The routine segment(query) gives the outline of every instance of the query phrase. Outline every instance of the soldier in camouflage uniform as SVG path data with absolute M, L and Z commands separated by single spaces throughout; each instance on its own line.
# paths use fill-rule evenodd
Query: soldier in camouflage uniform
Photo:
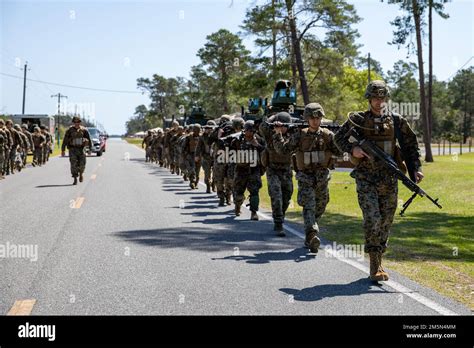
M 152 151 L 154 154 L 155 161 L 161 166 L 159 167 L 163 167 L 163 144 L 164 136 L 163 131 L 160 127 L 157 132 L 156 138 L 154 140 L 152 144 Z
M 320 127 L 321 121 L 325 114 L 321 105 L 317 103 L 311 103 L 305 106 L 303 117 L 309 122 L 309 127 L 299 130 L 292 134 L 288 140 L 284 140 L 282 134 L 282 127 L 275 127 L 275 134 L 273 137 L 274 146 L 277 152 L 289 154 L 294 152 L 296 156 L 297 173 L 296 178 L 298 182 L 298 204 L 303 207 L 303 212 L 305 235 L 305 246 L 309 247 L 311 252 L 317 253 L 320 243 L 318 222 L 324 212 L 329 201 L 329 192 L 328 185 L 330 178 L 330 174 L 329 169 L 333 169 L 333 156 L 337 156 L 341 154 L 334 142 L 334 135 L 330 130 Z
M 177 142 L 177 160 L 181 175 L 182 176 L 184 181 L 189 181 L 186 163 L 185 159 L 186 155 L 184 152 L 184 147 L 185 141 L 187 137 L 191 132 L 191 127 L 190 125 L 186 125 L 182 134 L 178 139 Z
M 77 179 L 79 175 L 79 182 L 83 182 L 83 175 L 86 164 L 86 155 L 83 148 L 92 144 L 89 132 L 85 127 L 81 126 L 81 119 L 78 117 L 73 117 L 72 121 L 74 125 L 67 130 L 64 137 L 62 145 L 62 156 L 65 157 L 65 148 L 68 147 L 69 153 L 71 173 L 74 180 L 72 185 L 77 185 Z
M 164 145 L 166 161 L 170 169 L 172 175 L 173 174 L 174 174 L 174 149 L 171 143 L 174 136 L 177 132 L 178 130 L 179 124 L 177 121 L 173 121 L 172 124 L 172 128 L 168 130 L 168 131 L 165 136 L 164 141 Z
M 217 155 L 219 150 L 224 150 L 226 145 L 221 139 L 225 135 L 223 127 L 225 126 L 229 127 L 230 121 L 230 115 L 222 115 L 219 120 L 219 127 L 214 130 L 210 135 L 212 144 L 212 152 L 214 157 L 213 162 L 213 177 L 215 185 L 216 185 L 217 195 L 219 199 L 219 206 L 230 205 L 230 200 L 232 193 L 232 187 L 230 178 L 228 178 L 226 174 L 228 170 L 228 163 L 219 163 Z
M 192 128 L 192 133 L 186 136 L 183 147 L 183 151 L 185 158 L 185 162 L 186 172 L 189 179 L 190 183 L 189 185 L 191 189 L 197 189 L 198 184 L 199 180 L 199 175 L 201 167 L 201 162 L 200 158 L 196 153 L 197 146 L 200 139 L 201 127 L 199 124 L 195 124 Z
M 235 191 L 235 213 L 238 217 L 241 213 L 241 206 L 244 201 L 244 194 L 247 189 L 250 195 L 250 200 L 251 220 L 258 220 L 257 212 L 259 208 L 259 191 L 262 186 L 261 178 L 262 172 L 260 157 L 261 152 L 265 149 L 265 144 L 263 138 L 255 134 L 254 123 L 253 121 L 246 121 L 244 125 L 244 131 L 240 137 L 233 138 L 229 148 L 238 151 L 247 151 L 248 153 L 252 152 L 256 154 L 256 163 L 237 163 L 235 167 L 234 185 Z M 250 155 L 247 156 L 250 160 Z
M 40 132 L 40 128 L 38 127 L 34 127 L 32 138 L 34 146 L 33 160 L 32 162 L 33 166 L 37 166 L 35 165 L 41 166 L 43 162 L 42 158 L 43 152 L 42 148 L 45 144 L 46 140 L 45 136 Z
M 19 171 L 26 166 L 26 161 L 28 150 L 30 147 L 29 139 L 27 138 L 26 134 L 23 133 L 21 128 L 19 124 L 14 124 L 14 128 L 22 139 L 22 144 L 19 148 L 18 151 L 21 161 L 20 163 L 16 163 L 17 167 Z
M 210 135 L 212 131 L 216 124 L 213 120 L 209 120 L 204 128 L 204 133 L 199 139 L 198 144 L 196 150 L 196 156 L 201 163 L 204 173 L 204 181 L 206 185 L 206 193 L 211 193 L 211 177 L 212 169 L 211 146 Z
M 3 130 L 4 125 L 4 121 L 0 118 L 0 180 L 6 178 L 4 177 L 4 173 L 5 159 L 6 161 L 5 155 L 6 147 L 7 149 L 8 136 L 4 129 Z
M 10 151 L 11 148 L 13 143 L 13 139 L 11 133 L 5 125 L 5 123 L 1 118 L 0 121 L 0 129 L 2 129 L 5 134 L 4 147 L 4 158 L 3 165 L 0 169 L 2 171 L 3 175 L 9 175 L 10 169 L 9 161 Z
M 369 102 L 369 110 L 364 112 L 353 112 L 335 136 L 335 140 L 340 149 L 351 154 L 351 159 L 356 166 L 351 175 L 356 181 L 359 205 L 363 214 L 365 237 L 365 251 L 369 253 L 370 263 L 370 279 L 374 281 L 388 281 L 388 275 L 382 267 L 382 255 L 386 249 L 390 231 L 397 205 L 398 181 L 378 160 L 371 160 L 367 154 L 348 137 L 348 133 L 353 126 L 368 140 L 374 143 L 395 159 L 401 158 L 401 153 L 396 141 L 397 133 L 401 134 L 403 144 L 399 144 L 404 149 L 403 158 L 413 164 L 413 176 L 418 183 L 423 177 L 421 170 L 420 154 L 416 137 L 404 117 L 386 110 L 386 104 L 390 94 L 389 90 L 384 81 L 376 80 L 368 84 L 365 95 Z
M 266 168 L 266 172 L 268 188 L 268 192 L 271 200 L 272 211 L 272 215 L 274 223 L 274 230 L 278 236 L 285 236 L 283 226 L 285 214 L 289 206 L 293 191 L 293 177 L 291 165 L 291 153 L 280 153 L 276 151 L 273 142 L 273 131 L 266 122 L 261 122 L 259 129 L 267 144 L 266 149 L 262 155 L 262 163 Z M 277 122 L 286 123 L 291 123 L 291 116 L 286 112 L 281 112 L 267 119 L 269 123 Z M 282 136 L 285 141 L 289 139 L 289 134 L 286 128 L 282 128 Z
M 23 139 L 17 130 L 15 130 L 13 126 L 13 122 L 11 120 L 7 120 L 6 122 L 6 126 L 8 130 L 12 136 L 12 140 L 13 140 L 8 160 L 9 165 L 9 169 L 12 174 L 14 174 L 15 162 L 17 151 L 21 151 L 19 150 L 24 147 L 23 143 Z
M 32 137 L 32 134 L 28 131 L 28 127 L 27 124 L 22 124 L 21 129 L 22 127 L 22 132 L 25 134 L 28 139 L 29 145 L 29 152 L 30 150 L 33 154 L 34 152 L 34 145 Z M 27 150 L 26 155 L 24 158 L 24 164 L 26 167 L 27 157 L 28 151 Z
M 151 143 L 153 138 L 153 134 L 151 130 L 147 131 L 147 135 L 143 138 L 141 146 L 143 150 L 144 147 L 145 149 L 145 162 L 149 162 L 150 161 Z
M 43 147 L 43 164 L 49 161 L 49 157 L 51 152 L 52 146 L 52 137 L 51 135 L 44 125 L 41 125 L 40 128 L 43 135 L 45 136 L 46 140 L 45 144 Z
M 234 163 L 228 163 L 227 168 L 225 176 L 231 191 L 233 200 L 235 201 L 235 192 L 234 181 L 236 164 Z M 244 125 L 245 121 L 240 117 L 234 117 L 231 122 L 232 122 L 232 132 L 235 133 L 242 132 Z M 231 204 L 231 201 L 230 197 L 226 197 L 227 204 Z
M 180 154 L 179 141 L 181 137 L 182 137 L 184 133 L 184 128 L 181 126 L 177 126 L 177 130 L 171 138 L 169 143 L 169 147 L 171 151 L 172 156 L 171 160 L 172 160 L 172 169 L 171 173 L 173 173 L 177 175 L 180 175 L 180 169 L 179 162 Z

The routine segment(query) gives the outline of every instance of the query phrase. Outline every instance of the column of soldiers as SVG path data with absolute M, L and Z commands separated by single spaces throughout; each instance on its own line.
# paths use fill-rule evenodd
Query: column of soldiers
M 32 166 L 42 166 L 49 160 L 49 156 L 52 152 L 52 137 L 45 126 L 34 126 L 33 133 L 29 132 L 26 124 L 21 125 L 15 124 L 10 120 L 5 121 L 0 118 L 0 180 L 11 174 L 15 174 L 16 171 L 20 172 L 27 164 L 27 157 L 30 152 L 33 155 Z
M 372 81 L 367 87 L 365 95 L 369 103 L 368 111 L 350 113 L 347 120 L 335 134 L 327 128 L 321 127 L 321 121 L 325 114 L 323 107 L 318 103 L 310 103 L 304 108 L 303 117 L 307 124 L 307 128 L 293 128 L 292 132 L 288 126 L 292 119 L 288 113 L 281 112 L 271 116 L 257 128 L 252 121 L 245 122 L 240 118 L 231 119 L 230 115 L 223 115 L 215 121 L 209 121 L 205 126 L 193 125 L 186 129 L 174 121 L 171 128 L 157 134 L 154 148 L 150 142 L 150 153 L 146 157 L 155 158 L 155 162 L 188 180 L 191 189 L 197 189 L 201 167 L 203 168 L 206 192 L 217 191 L 220 206 L 235 204 L 234 214 L 239 217 L 245 198 L 245 191 L 249 192 L 251 220 L 258 220 L 259 191 L 262 187 L 261 176 L 266 172 L 274 226 L 277 236 L 285 236 L 283 225 L 293 192 L 293 170 L 298 186 L 297 203 L 301 206 L 304 223 L 305 239 L 304 246 L 316 254 L 320 245 L 320 232 L 318 224 L 329 202 L 330 169 L 334 169 L 334 159 L 348 152 L 355 167 L 350 175 L 356 180 L 358 199 L 363 216 L 365 236 L 365 250 L 370 256 L 370 279 L 374 281 L 388 281 L 388 275 L 382 266 L 382 254 L 386 251 L 391 227 L 397 205 L 397 179 L 381 165 L 350 140 L 349 134 L 352 127 L 357 127 L 369 139 L 390 155 L 396 157 L 400 147 L 404 149 L 403 158 L 414 163 L 416 183 L 422 180 L 420 153 L 415 135 L 404 118 L 397 114 L 384 110 L 384 106 L 390 96 L 389 89 L 383 81 Z M 253 152 L 257 154 L 257 163 L 222 160 L 221 153 L 228 150 Z

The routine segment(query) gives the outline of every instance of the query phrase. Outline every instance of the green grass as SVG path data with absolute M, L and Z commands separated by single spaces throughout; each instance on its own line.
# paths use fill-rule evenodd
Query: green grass
M 385 259 L 387 267 L 395 270 L 424 285 L 432 288 L 465 304 L 474 309 L 473 297 L 474 289 L 474 215 L 472 211 L 474 188 L 474 153 L 460 156 L 437 156 L 434 163 L 424 163 L 425 178 L 420 186 L 434 198 L 438 197 L 443 209 L 439 209 L 426 199 L 417 197 L 408 209 L 403 217 L 396 215 Z M 355 181 L 347 173 L 333 172 L 330 184 L 330 202 L 320 222 L 323 238 L 343 244 L 363 244 L 362 216 L 357 200 Z M 297 187 L 296 182 L 292 205 L 287 214 L 287 219 L 297 222 L 302 222 L 301 209 L 296 203 Z M 264 188 L 261 192 L 261 199 L 264 207 L 270 210 L 270 200 L 266 187 L 266 178 L 264 177 Z M 400 183 L 399 188 L 399 202 L 410 197 L 411 193 Z
M 129 143 L 132 144 L 137 145 L 138 147 L 142 147 L 141 146 L 143 139 L 139 138 L 122 138 L 125 140 Z
M 61 147 L 60 149 L 61 142 L 59 146 L 57 146 L 57 143 L 55 143 L 53 148 L 53 153 L 49 155 L 51 156 L 49 157 L 53 157 L 58 156 L 61 154 Z M 27 164 L 31 164 L 33 159 L 33 155 L 29 155 L 27 158 Z

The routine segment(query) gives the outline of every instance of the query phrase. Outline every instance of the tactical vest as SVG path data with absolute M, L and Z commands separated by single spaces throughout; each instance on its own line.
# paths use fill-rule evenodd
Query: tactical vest
M 189 152 L 191 153 L 195 153 L 197 145 L 199 140 L 199 136 L 190 135 L 189 138 Z
M 85 129 L 82 127 L 76 130 L 73 126 L 69 129 L 70 135 L 71 133 L 70 138 L 69 146 L 80 147 L 80 146 L 84 146 L 86 143 L 87 138 L 85 138 Z
M 35 148 L 39 148 L 40 146 L 44 141 L 44 136 L 40 135 L 42 134 L 35 135 L 37 134 L 33 134 L 33 141 Z
M 367 139 L 373 142 L 381 149 L 386 153 L 393 157 L 394 157 L 395 153 L 395 148 L 396 144 L 395 139 L 395 132 L 393 120 L 390 116 L 383 119 L 374 115 L 374 117 L 364 117 L 364 122 L 363 122 L 361 131 L 363 132 L 363 136 Z
M 328 145 L 331 140 L 329 130 L 322 128 L 316 133 L 308 132 L 309 128 L 306 128 L 301 130 L 300 146 L 296 153 L 297 170 L 305 171 L 323 168 L 328 168 L 332 158 L 332 152 L 329 150 Z

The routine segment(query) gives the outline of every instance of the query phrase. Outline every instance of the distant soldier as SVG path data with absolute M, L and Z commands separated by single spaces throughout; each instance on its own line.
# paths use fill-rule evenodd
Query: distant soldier
M 5 157 L 5 152 L 7 147 L 8 137 L 7 133 L 4 129 L 4 123 L 3 119 L 0 119 L 0 179 L 4 179 L 4 170 L 6 158 Z
M 183 151 L 185 156 L 186 168 L 187 175 L 189 179 L 190 183 L 189 185 L 191 189 L 197 189 L 201 167 L 201 160 L 196 151 L 201 135 L 201 125 L 195 124 L 192 128 L 192 133 L 186 136 L 183 147 Z
M 22 168 L 26 166 L 26 161 L 29 148 L 31 147 L 29 141 L 28 137 L 23 132 L 20 125 L 15 123 L 14 128 L 18 133 L 22 140 L 22 145 L 19 147 L 17 157 L 21 160 L 19 161 L 16 160 L 16 164 L 19 171 L 21 171 Z
M 298 195 L 297 200 L 299 205 L 303 207 L 304 228 L 306 236 L 305 241 L 305 246 L 309 248 L 311 252 L 317 253 L 320 243 L 318 222 L 324 212 L 329 201 L 329 190 L 328 185 L 330 178 L 330 174 L 329 169 L 334 169 L 333 162 L 333 156 L 337 156 L 342 154 L 336 146 L 334 142 L 334 135 L 330 130 L 320 127 L 321 121 L 325 114 L 321 105 L 317 103 L 311 103 L 305 106 L 303 115 L 305 120 L 309 123 L 309 127 L 300 130 L 294 133 L 286 140 L 282 137 L 283 127 L 275 127 L 275 133 L 273 137 L 274 148 L 280 153 L 285 154 L 296 153 L 296 158 L 297 172 L 296 177 L 298 184 Z
M 155 136 L 151 145 L 152 148 L 152 152 L 155 163 L 159 163 L 160 167 L 164 166 L 163 165 L 163 144 L 164 136 L 163 131 L 162 129 L 158 129 L 156 136 Z
M 174 174 L 175 169 L 174 162 L 174 150 L 173 146 L 172 141 L 174 137 L 178 131 L 179 127 L 179 123 L 178 122 L 174 120 L 172 123 L 172 127 L 168 132 L 165 137 L 164 142 L 165 153 L 166 159 L 170 169 L 171 174 Z
M 32 136 L 34 147 L 33 157 L 32 166 L 37 166 L 35 165 L 41 166 L 43 162 L 42 155 L 43 157 L 43 152 L 42 148 L 45 144 L 46 140 L 45 136 L 40 132 L 40 128 L 38 127 L 34 127 L 33 135 Z
M 152 140 L 153 135 L 151 131 L 149 129 L 147 132 L 147 135 L 143 138 L 141 146 L 143 150 L 144 147 L 145 149 L 145 156 L 146 162 L 149 162 L 150 160 L 150 153 L 151 149 L 150 145 Z
M 28 129 L 28 125 L 26 124 L 22 124 L 21 129 L 22 127 L 22 132 L 27 136 L 29 143 L 29 152 L 30 150 L 33 154 L 34 152 L 34 145 L 31 132 Z M 28 151 L 24 159 L 24 165 L 26 166 L 27 157 Z
M 225 150 L 226 145 L 221 139 L 232 133 L 233 130 L 229 115 L 222 115 L 219 120 L 219 127 L 214 130 L 210 135 L 213 146 L 213 154 L 214 158 L 213 167 L 213 178 L 216 186 L 217 194 L 219 198 L 219 206 L 229 205 L 231 204 L 232 188 L 232 182 L 233 178 L 228 178 L 226 174 L 228 170 L 228 164 L 219 162 L 217 154 L 219 150 Z
M 83 175 L 86 164 L 86 155 L 83 148 L 92 144 L 89 132 L 85 127 L 81 126 L 81 119 L 78 117 L 73 117 L 72 121 L 73 125 L 66 131 L 62 145 L 62 156 L 65 156 L 66 145 L 69 151 L 70 167 L 72 176 L 74 180 L 72 185 L 77 185 L 77 178 L 79 175 L 79 181 L 83 182 Z
M 17 151 L 19 151 L 24 147 L 23 140 L 23 139 L 17 130 L 15 130 L 13 126 L 13 122 L 10 120 L 6 120 L 6 125 L 7 129 L 11 132 L 13 143 L 12 141 L 12 146 L 10 150 L 9 161 L 9 167 L 12 174 L 14 174 L 15 161 L 17 156 Z
M 211 188 L 212 184 L 211 179 L 212 166 L 211 147 L 210 135 L 212 131 L 216 125 L 215 121 L 209 120 L 204 127 L 204 131 L 203 135 L 199 139 L 198 144 L 196 150 L 196 156 L 201 163 L 204 173 L 204 181 L 206 185 L 206 193 L 211 193 Z
M 369 253 L 370 263 L 370 280 L 375 281 L 385 281 L 389 279 L 387 272 L 382 268 L 382 255 L 386 250 L 391 227 L 397 206 L 398 180 L 379 161 L 370 159 L 368 155 L 358 146 L 350 141 L 349 132 L 352 128 L 356 128 L 366 140 L 371 141 L 396 160 L 402 168 L 402 158 L 411 170 L 410 175 L 414 181 L 418 182 L 422 180 L 424 176 L 421 169 L 420 153 L 416 137 L 405 118 L 386 109 L 386 105 L 390 95 L 389 89 L 384 81 L 374 80 L 367 85 L 365 97 L 369 102 L 369 110 L 350 113 L 348 119 L 335 136 L 335 140 L 340 149 L 351 154 L 351 161 L 357 165 L 350 175 L 356 180 L 358 199 L 363 216 L 365 236 L 365 252 Z M 401 154 L 403 148 L 403 157 Z
M 178 140 L 183 136 L 184 132 L 184 128 L 181 126 L 177 126 L 176 130 L 171 137 L 169 141 L 169 146 L 171 157 L 172 168 L 171 173 L 173 174 L 180 175 L 180 168 L 179 163 L 180 153 L 180 149 L 178 144 Z
M 5 122 L 1 118 L 0 121 L 0 127 L 5 135 L 3 136 L 5 137 L 4 142 L 4 158 L 3 165 L 0 169 L 2 171 L 3 175 L 9 175 L 10 169 L 10 150 L 13 144 L 13 141 L 12 134 L 9 129 L 5 126 Z
M 273 131 L 266 122 L 261 122 L 259 129 L 267 144 L 266 150 L 262 155 L 262 163 L 266 168 L 268 191 L 271 200 L 272 214 L 274 225 L 274 230 L 278 236 L 285 236 L 283 226 L 285 215 L 290 203 L 293 192 L 293 175 L 291 166 L 292 152 L 280 153 L 276 151 L 273 142 Z M 281 112 L 267 119 L 269 123 L 278 122 L 287 124 L 291 122 L 291 116 L 286 112 Z M 284 141 L 288 140 L 290 135 L 285 127 L 282 130 L 282 137 Z
M 45 137 L 46 140 L 44 145 L 42 149 L 43 149 L 43 156 L 42 160 L 44 165 L 48 160 L 49 162 L 49 156 L 51 151 L 52 145 L 52 137 L 48 130 L 47 130 L 46 126 L 42 125 L 40 126 L 41 132 Z
M 245 121 L 244 130 L 241 136 L 233 138 L 229 149 L 242 152 L 241 158 L 247 158 L 247 161 L 237 161 L 235 169 L 234 183 L 235 191 L 235 213 L 238 217 L 241 213 L 241 206 L 244 201 L 244 194 L 247 189 L 250 195 L 250 200 L 251 220 L 258 220 L 259 200 L 259 191 L 262 186 L 261 175 L 262 175 L 260 159 L 260 154 L 265 148 L 264 139 L 255 134 L 254 121 Z

